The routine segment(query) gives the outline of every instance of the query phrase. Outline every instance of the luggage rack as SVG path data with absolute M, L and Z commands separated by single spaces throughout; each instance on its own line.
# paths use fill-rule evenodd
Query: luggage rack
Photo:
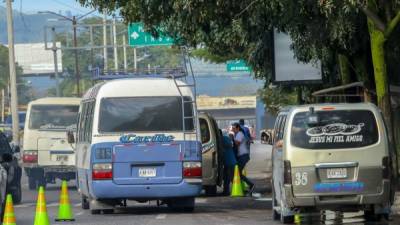
M 152 78 L 156 77 L 173 78 L 179 79 L 187 76 L 185 69 L 180 67 L 176 67 L 178 68 L 159 68 L 150 70 L 120 71 L 111 71 L 113 70 L 103 71 L 102 69 L 98 68 L 94 68 L 92 71 L 92 79 L 96 81 L 101 81 L 118 79 L 133 78 Z

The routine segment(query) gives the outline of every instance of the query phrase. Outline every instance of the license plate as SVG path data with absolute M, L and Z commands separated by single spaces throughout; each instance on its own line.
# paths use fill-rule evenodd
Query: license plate
M 139 168 L 139 177 L 156 177 L 156 168 Z
M 68 155 L 56 155 L 55 159 L 57 160 L 55 161 L 68 161 Z
M 330 169 L 327 169 L 327 178 L 329 179 L 346 178 L 347 178 L 347 169 L 345 168 L 334 168 Z

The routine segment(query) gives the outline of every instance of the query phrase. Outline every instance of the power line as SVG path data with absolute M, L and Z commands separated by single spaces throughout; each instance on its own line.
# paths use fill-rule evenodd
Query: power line
M 53 0 L 54 2 L 67 7 L 71 9 L 73 9 L 82 13 L 86 13 L 86 12 L 76 7 L 70 5 L 63 2 L 61 2 L 58 0 Z

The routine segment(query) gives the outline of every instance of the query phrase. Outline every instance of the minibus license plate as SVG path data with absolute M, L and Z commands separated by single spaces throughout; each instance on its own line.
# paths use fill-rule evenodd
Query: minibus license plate
M 156 169 L 154 168 L 139 168 L 139 177 L 156 177 Z
M 347 178 L 347 169 L 345 168 L 333 168 L 331 169 L 327 169 L 327 178 L 330 179 L 343 178 Z
M 56 155 L 56 161 L 68 161 L 68 155 Z

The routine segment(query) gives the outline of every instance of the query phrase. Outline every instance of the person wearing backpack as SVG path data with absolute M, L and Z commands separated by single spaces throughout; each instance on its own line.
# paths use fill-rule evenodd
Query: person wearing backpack
M 249 139 L 245 136 L 244 132 L 239 123 L 234 123 L 233 125 L 234 137 L 234 143 L 237 147 L 238 150 L 237 155 L 237 162 L 239 169 L 241 180 L 248 184 L 249 188 L 249 193 L 251 194 L 254 190 L 255 186 L 253 182 L 250 181 L 247 177 L 243 175 L 243 170 L 248 162 L 250 161 L 250 152 L 248 147 L 247 147 Z
M 250 129 L 245 125 L 245 123 L 244 119 L 240 119 L 239 122 L 240 126 L 242 129 L 245 136 L 247 140 L 246 144 L 248 149 L 249 149 L 250 152 L 250 149 L 251 143 L 253 143 L 253 139 L 251 135 Z

